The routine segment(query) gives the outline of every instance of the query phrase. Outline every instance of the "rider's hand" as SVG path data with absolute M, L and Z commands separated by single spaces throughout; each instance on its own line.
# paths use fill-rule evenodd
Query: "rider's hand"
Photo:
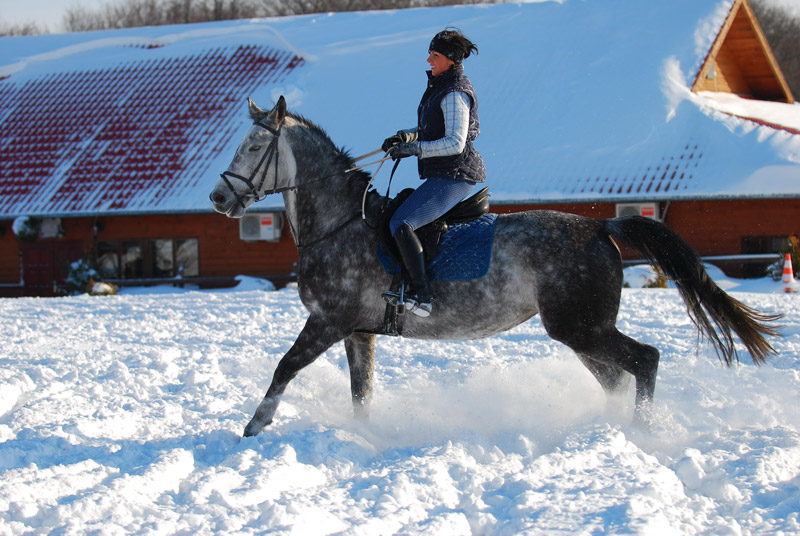
M 385 139 L 381 148 L 384 152 L 388 152 L 390 148 L 400 143 L 404 143 L 413 142 L 417 140 L 417 136 L 416 132 L 409 132 L 401 130 L 394 135 L 390 137 Z
M 390 148 L 396 145 L 405 141 L 402 136 L 400 132 L 385 139 L 381 147 L 384 152 L 388 152 Z
M 410 156 L 418 156 L 420 152 L 419 144 L 414 142 L 409 143 L 399 143 L 390 147 L 388 151 L 393 160 L 396 160 Z

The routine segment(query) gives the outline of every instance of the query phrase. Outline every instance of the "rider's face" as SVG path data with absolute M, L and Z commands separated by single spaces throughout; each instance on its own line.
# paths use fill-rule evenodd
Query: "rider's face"
M 447 70 L 454 65 L 454 62 L 445 56 L 435 51 L 430 51 L 427 61 L 431 67 L 432 76 L 437 76 Z

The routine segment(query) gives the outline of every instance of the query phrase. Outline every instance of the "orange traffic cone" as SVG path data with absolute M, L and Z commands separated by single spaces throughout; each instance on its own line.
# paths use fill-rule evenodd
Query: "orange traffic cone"
M 784 291 L 787 293 L 794 293 L 798 291 L 798 286 L 794 279 L 793 274 L 793 270 L 791 256 L 788 252 L 785 256 L 785 261 L 783 270 L 782 283 L 784 286 Z

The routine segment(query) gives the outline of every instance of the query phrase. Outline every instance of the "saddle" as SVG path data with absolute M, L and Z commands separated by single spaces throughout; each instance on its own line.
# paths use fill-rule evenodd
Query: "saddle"
M 468 198 L 460 202 L 438 219 L 416 230 L 417 235 L 422 243 L 425 255 L 426 262 L 431 262 L 436 256 L 441 239 L 450 225 L 470 222 L 483 216 L 489 212 L 489 188 L 485 187 Z M 409 188 L 401 191 L 388 204 L 381 213 L 378 223 L 380 231 L 379 240 L 384 250 L 395 262 L 399 266 L 403 266 L 389 227 L 389 221 L 395 212 L 414 190 Z

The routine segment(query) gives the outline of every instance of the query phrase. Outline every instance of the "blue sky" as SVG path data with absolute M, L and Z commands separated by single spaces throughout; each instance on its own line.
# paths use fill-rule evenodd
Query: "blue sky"
M 10 25 L 15 25 L 34 20 L 42 26 L 46 26 L 50 32 L 57 33 L 65 31 L 61 25 L 62 16 L 69 8 L 78 5 L 94 9 L 110 1 L 108 0 L 28 0 L 0 0 L 0 21 Z

